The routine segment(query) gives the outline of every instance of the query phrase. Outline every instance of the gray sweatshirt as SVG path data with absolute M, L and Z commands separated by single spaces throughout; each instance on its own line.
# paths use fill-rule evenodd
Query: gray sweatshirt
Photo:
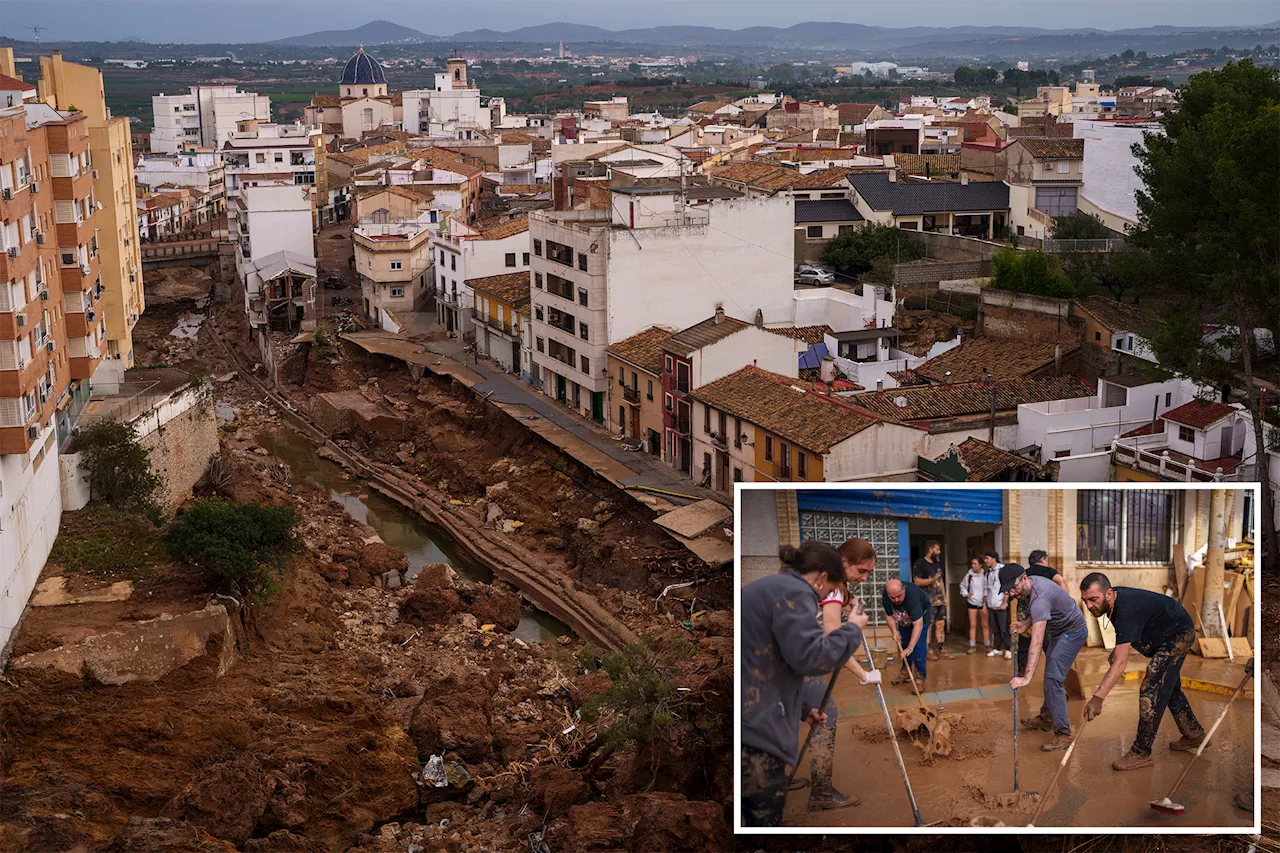
M 797 759 L 799 726 L 810 709 L 804 706 L 801 695 L 805 675 L 828 675 L 843 665 L 862 642 L 862 634 L 855 624 L 845 623 L 824 638 L 821 624 L 813 617 L 819 606 L 818 594 L 795 572 L 785 571 L 751 583 L 741 590 L 741 653 L 739 659 L 742 702 L 741 744 L 769 753 L 793 766 Z

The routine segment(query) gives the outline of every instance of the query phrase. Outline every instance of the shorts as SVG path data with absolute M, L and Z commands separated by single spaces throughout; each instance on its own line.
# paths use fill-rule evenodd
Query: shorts
M 972 611 L 975 610 L 982 610 L 986 605 L 974 605 L 970 603 L 966 602 L 967 609 Z

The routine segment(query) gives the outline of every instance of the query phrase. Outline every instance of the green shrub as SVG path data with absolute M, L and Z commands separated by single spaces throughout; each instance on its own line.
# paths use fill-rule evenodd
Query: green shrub
M 1072 298 L 1082 294 L 1063 271 L 1057 262 L 1041 251 L 1021 251 L 1011 248 L 998 250 L 992 258 L 992 274 L 991 286 L 997 289 L 1033 295 L 1057 298 Z
M 196 501 L 171 524 L 166 537 L 170 553 L 175 558 L 208 571 L 220 589 L 258 601 L 271 593 L 288 557 L 302 549 L 294 529 L 299 519 L 297 512 L 289 507 L 260 504 L 239 504 L 216 498 L 204 498 Z
M 78 430 L 77 443 L 82 455 L 80 467 L 88 475 L 91 497 L 101 500 L 114 507 L 144 514 L 158 524 L 163 514 L 157 500 L 164 480 L 151 469 L 148 450 L 140 445 L 133 427 L 107 418 L 92 423 Z
M 606 726 L 599 736 L 609 748 L 618 749 L 629 743 L 647 744 L 662 739 L 686 701 L 686 696 L 668 676 L 677 661 L 692 657 L 694 650 L 693 645 L 683 640 L 670 641 L 660 648 L 654 637 L 646 636 L 622 651 L 606 653 L 599 664 L 610 676 L 613 686 L 607 691 L 589 698 L 581 709 L 582 719 L 589 723 L 603 722 Z
M 1057 240 L 1098 239 L 1109 239 L 1113 237 L 1113 232 L 1105 224 L 1101 218 L 1093 214 L 1079 211 L 1071 214 L 1053 217 L 1052 237 Z
M 869 224 L 845 232 L 832 239 L 824 249 L 822 259 L 824 264 L 848 275 L 858 275 L 871 271 L 877 258 L 887 258 L 891 264 L 917 260 L 924 256 L 924 249 L 900 229 L 887 225 Z

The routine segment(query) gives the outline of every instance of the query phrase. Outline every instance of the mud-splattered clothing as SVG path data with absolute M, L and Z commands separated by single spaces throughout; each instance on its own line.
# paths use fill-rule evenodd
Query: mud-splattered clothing
M 807 677 L 804 682 L 803 701 L 805 707 L 818 708 L 820 712 L 827 714 L 827 723 L 815 730 L 809 748 L 812 788 L 830 784 L 833 770 L 834 750 L 838 717 L 837 706 L 833 696 L 819 709 L 830 681 L 829 677 Z
M 764 751 L 744 746 L 741 772 L 742 826 L 761 827 L 781 826 L 786 798 L 786 766 L 781 759 Z
M 742 718 L 741 738 L 743 746 L 766 752 L 793 766 L 797 759 L 797 734 L 808 709 L 801 700 L 804 676 L 829 674 L 843 665 L 862 642 L 862 634 L 855 624 L 845 623 L 824 637 L 822 626 L 815 617 L 820 602 L 816 591 L 802 578 L 789 570 L 751 583 L 742 590 L 741 648 Z
M 1116 630 L 1116 645 L 1133 644 L 1136 650 L 1141 644 L 1153 649 L 1164 645 L 1189 629 L 1194 630 L 1194 624 L 1188 611 L 1173 597 L 1141 589 L 1118 586 L 1113 588 L 1116 596 L 1109 618 Z

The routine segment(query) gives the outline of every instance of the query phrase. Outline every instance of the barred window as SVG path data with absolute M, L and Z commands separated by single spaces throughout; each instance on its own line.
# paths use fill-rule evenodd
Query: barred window
M 1168 564 L 1171 559 L 1172 547 L 1178 532 L 1178 492 L 1170 490 L 1079 490 L 1077 501 L 1077 561 L 1084 563 L 1129 564 Z

